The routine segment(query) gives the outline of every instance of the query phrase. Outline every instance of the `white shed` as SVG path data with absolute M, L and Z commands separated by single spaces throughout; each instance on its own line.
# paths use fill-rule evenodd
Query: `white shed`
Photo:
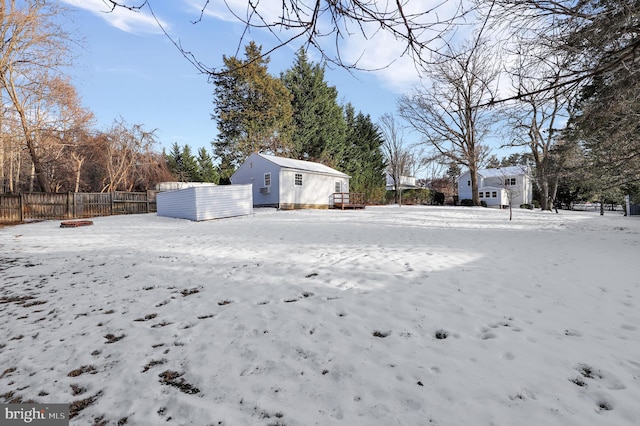
M 313 162 L 254 153 L 249 156 L 246 160 L 231 177 L 232 184 L 253 184 L 253 197 L 255 206 L 270 206 L 282 209 L 315 208 L 328 208 L 333 206 L 333 198 L 335 193 L 348 194 L 350 177 L 346 174 L 322 164 Z
M 251 185 L 222 185 L 220 186 L 196 186 L 173 191 L 161 192 L 157 194 L 157 212 L 158 216 L 188 219 L 195 221 L 200 221 L 253 214 L 253 202 Z

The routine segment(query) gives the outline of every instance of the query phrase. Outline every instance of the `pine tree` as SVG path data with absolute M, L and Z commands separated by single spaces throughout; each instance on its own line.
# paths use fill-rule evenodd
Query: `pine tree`
M 379 129 L 371 120 L 370 116 L 360 112 L 356 114 L 352 105 L 348 104 L 345 108 L 344 116 L 347 126 L 346 151 L 340 169 L 351 176 L 350 185 L 350 192 L 365 193 L 365 199 L 370 203 L 383 201 L 385 193 L 385 174 L 386 164 L 381 149 L 383 139 Z
M 191 147 L 188 145 L 184 145 L 182 152 L 181 158 L 182 164 L 182 172 L 184 176 L 184 181 L 191 182 L 200 182 L 198 163 L 191 150 Z
M 324 80 L 325 69 L 322 65 L 310 63 L 304 49 L 299 49 L 294 65 L 280 76 L 292 96 L 293 118 L 295 125 L 293 136 L 295 157 L 299 159 L 317 161 L 334 167 L 341 162 L 345 149 L 346 127 L 340 106 L 337 102 L 337 92 L 336 88 L 327 84 Z
M 169 170 L 174 177 L 180 180 L 182 168 L 182 149 L 177 142 L 174 142 L 169 153 L 163 153 Z
M 200 181 L 199 170 L 198 164 L 191 152 L 191 148 L 186 144 L 183 148 L 175 142 L 172 145 L 171 150 L 168 155 L 165 152 L 165 157 L 169 170 L 178 181 L 185 182 Z
M 292 153 L 291 134 L 293 129 L 291 101 L 291 96 L 280 80 L 271 76 L 267 70 L 269 58 L 262 56 L 261 47 L 252 42 L 245 47 L 245 60 L 224 56 L 225 72 L 216 76 L 214 80 L 216 101 L 212 119 L 216 120 L 219 133 L 217 140 L 213 142 L 215 155 L 221 160 L 221 180 L 228 180 L 234 168 L 240 165 L 251 153 L 257 152 L 288 156 Z
M 200 182 L 205 182 L 218 183 L 219 179 L 218 173 L 214 164 L 211 156 L 204 147 L 200 147 L 198 151 L 197 161 L 198 165 L 198 173 Z

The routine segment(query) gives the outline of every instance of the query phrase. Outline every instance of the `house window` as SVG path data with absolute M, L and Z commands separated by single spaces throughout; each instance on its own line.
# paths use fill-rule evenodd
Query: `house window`
M 505 186 L 514 185 L 516 185 L 516 179 L 514 178 L 506 178 L 505 181 Z
M 269 187 L 271 184 L 271 173 L 265 173 L 264 176 L 264 185 L 265 187 Z
M 498 192 L 494 191 L 492 193 L 492 198 L 496 198 L 497 197 L 497 193 Z
M 340 181 L 336 181 L 335 184 L 335 190 L 334 192 L 338 193 L 342 192 L 342 186 Z
M 296 173 L 294 178 L 294 182 L 296 186 L 301 186 L 302 184 L 302 174 Z
M 483 198 L 484 192 L 479 192 L 479 198 Z
M 471 181 L 469 180 L 467 184 L 469 186 L 471 186 Z

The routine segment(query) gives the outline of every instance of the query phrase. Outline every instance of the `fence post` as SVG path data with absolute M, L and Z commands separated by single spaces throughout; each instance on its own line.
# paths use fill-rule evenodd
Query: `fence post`
M 67 213 L 66 215 L 68 219 L 70 219 L 74 218 L 73 204 L 72 193 L 68 190 L 67 197 L 67 206 L 66 211 L 67 209 Z
M 114 192 L 110 192 L 110 199 L 111 203 L 110 210 L 110 215 L 114 215 L 115 208 L 114 203 Z
M 21 224 L 24 220 L 24 215 L 25 203 L 24 199 L 23 192 L 20 192 L 19 195 L 19 201 L 20 206 L 19 211 L 19 218 Z

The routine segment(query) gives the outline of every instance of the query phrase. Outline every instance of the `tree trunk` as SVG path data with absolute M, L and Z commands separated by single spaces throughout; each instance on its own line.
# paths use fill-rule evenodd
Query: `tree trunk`
M 551 210 L 550 203 L 550 198 L 549 183 L 546 176 L 539 176 L 540 187 L 540 198 L 541 210 L 545 211 L 546 210 Z
M 0 193 L 4 193 L 5 191 L 5 184 L 6 180 L 5 171 L 5 141 L 3 140 L 1 145 L 0 146 Z
M 474 206 L 479 206 L 481 205 L 479 197 L 478 185 L 477 172 L 477 167 L 474 161 L 469 164 L 470 177 L 472 190 L 472 202 Z
M 76 160 L 77 166 L 76 176 L 75 183 L 75 193 L 79 192 L 79 186 L 81 174 L 81 170 L 83 162 L 84 162 L 84 158 L 79 157 L 75 155 L 73 155 L 74 159 Z
M 30 178 L 29 183 L 30 181 L 29 188 L 29 192 L 34 192 L 34 188 L 35 172 L 35 165 L 32 163 Z
M 13 151 L 12 151 L 10 155 L 9 164 L 9 193 L 13 193 L 14 191 L 14 163 L 15 163 Z

